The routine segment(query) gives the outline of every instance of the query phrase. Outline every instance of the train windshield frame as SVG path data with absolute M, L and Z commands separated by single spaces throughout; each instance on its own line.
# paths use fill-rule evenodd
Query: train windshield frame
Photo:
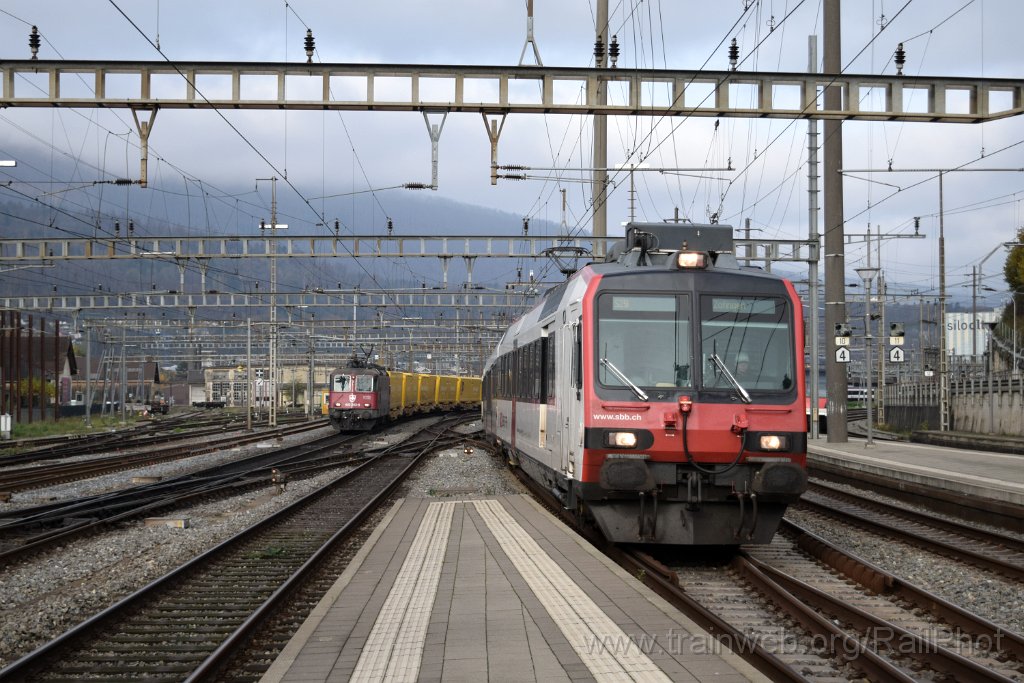
M 732 391 L 733 385 L 712 358 L 715 354 L 741 386 L 748 392 L 789 392 L 795 387 L 795 354 L 791 304 L 784 297 L 714 293 L 701 295 L 699 304 L 700 308 L 701 389 Z
M 595 328 L 595 340 L 598 360 L 604 359 L 630 381 L 640 388 L 668 390 L 687 389 L 692 387 L 692 309 L 690 295 L 685 293 L 654 294 L 649 292 L 607 291 L 598 295 L 596 303 L 597 321 Z M 597 384 L 602 388 L 629 391 L 628 386 L 606 365 L 599 362 L 596 371 Z

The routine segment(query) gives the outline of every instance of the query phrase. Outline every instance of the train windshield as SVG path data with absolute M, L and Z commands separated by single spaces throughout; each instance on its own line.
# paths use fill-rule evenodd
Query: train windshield
M 373 381 L 374 379 L 372 375 L 357 375 L 355 378 L 355 391 L 364 392 L 369 392 L 373 391 Z
M 700 299 L 700 328 L 702 363 L 702 387 L 714 389 L 730 389 L 733 385 L 717 363 L 712 361 L 712 356 L 716 355 L 739 384 L 747 391 L 786 391 L 794 386 L 794 352 L 789 305 L 785 299 L 777 297 L 706 295 Z
M 691 322 L 689 297 L 685 295 L 663 295 L 607 292 L 598 297 L 597 348 L 599 357 L 611 364 L 635 385 L 650 388 L 682 388 L 691 386 Z M 602 363 L 598 370 L 598 379 L 602 385 L 616 388 L 628 386 Z
M 346 392 L 352 390 L 352 377 L 348 375 L 333 375 L 333 382 L 332 391 L 339 392 Z

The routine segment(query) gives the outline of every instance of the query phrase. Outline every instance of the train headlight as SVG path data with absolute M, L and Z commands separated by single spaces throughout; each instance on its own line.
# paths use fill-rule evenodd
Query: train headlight
M 679 269 L 702 269 L 707 268 L 707 262 L 708 256 L 706 252 L 679 252 L 676 256 L 676 264 Z
M 763 451 L 777 451 L 788 450 L 788 440 L 786 436 L 769 434 L 764 434 L 760 436 L 760 449 Z
M 635 432 L 625 431 L 612 431 L 605 434 L 605 445 L 609 447 L 620 448 L 628 448 L 626 449 L 636 448 L 637 444 L 637 436 Z

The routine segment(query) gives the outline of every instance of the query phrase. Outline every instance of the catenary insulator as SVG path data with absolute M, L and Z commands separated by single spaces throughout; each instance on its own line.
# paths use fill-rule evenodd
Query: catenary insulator
M 529 219 L 524 217 L 523 222 L 523 230 L 524 236 L 528 235 L 529 225 Z
M 307 56 L 307 63 L 311 63 L 315 48 L 315 41 L 311 29 L 307 29 L 306 35 L 304 41 L 305 52 Z
M 338 236 L 340 231 L 340 222 L 337 218 L 334 222 L 334 227 L 335 235 Z
M 118 236 L 120 235 L 120 225 L 119 221 L 115 221 L 114 227 L 115 235 Z
M 129 235 L 133 235 L 134 233 L 134 224 L 133 220 L 130 219 L 128 225 L 128 231 Z
M 29 39 L 29 44 L 31 51 L 31 59 L 36 61 L 41 42 L 37 27 L 33 25 L 32 27 Z
M 605 50 L 605 45 L 602 36 L 598 35 L 595 41 L 594 48 L 595 66 L 600 68 L 604 66 Z
M 901 41 L 896 49 L 894 61 L 897 68 L 897 75 L 903 75 L 903 70 L 906 59 L 906 55 L 903 44 Z
M 619 45 L 617 39 L 617 35 L 613 35 L 611 41 L 609 48 L 610 64 L 612 68 L 617 68 L 617 62 L 620 52 Z
M 739 50 L 737 42 L 735 38 L 733 38 L 728 51 L 729 57 L 729 62 L 731 70 L 736 70 L 738 65 L 738 60 Z
M 392 233 L 394 228 L 392 219 L 388 218 L 387 221 L 387 230 L 389 237 Z

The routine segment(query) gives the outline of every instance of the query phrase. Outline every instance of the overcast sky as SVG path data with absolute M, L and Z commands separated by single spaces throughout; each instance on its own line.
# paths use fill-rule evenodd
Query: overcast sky
M 517 65 L 527 37 L 525 0 L 480 1 L 459 0 L 374 2 L 137 0 L 100 1 L 6 0 L 0 8 L 0 42 L 3 58 L 27 59 L 29 26 L 37 25 L 44 39 L 39 58 L 304 62 L 303 40 L 307 27 L 315 32 L 318 62 Z M 283 171 L 314 208 L 288 218 L 300 232 L 313 232 L 319 214 L 346 222 L 355 201 L 374 202 L 380 214 L 368 225 L 349 226 L 360 234 L 381 232 L 391 191 L 328 199 L 319 197 L 430 180 L 430 143 L 419 113 L 234 112 L 226 114 L 238 133 L 215 113 L 166 110 L 158 116 L 151 139 L 150 189 L 100 195 L 95 190 L 42 197 L 44 203 L 95 210 L 108 218 L 139 210 L 138 223 L 158 224 L 185 188 L 194 183 L 243 198 L 239 224 L 260 213 L 247 204 L 266 204 L 269 193 L 253 191 L 255 180 L 275 172 L 249 145 Z M 663 122 L 652 129 L 650 118 L 616 117 L 609 121 L 610 166 L 642 159 L 649 166 L 695 168 L 734 166 L 733 173 L 707 173 L 713 180 L 638 174 L 638 220 L 662 220 L 676 210 L 698 223 L 717 213 L 723 222 L 741 226 L 748 217 L 762 238 L 807 237 L 806 122 L 698 118 Z M 610 24 L 621 45 L 620 67 L 726 69 L 728 40 L 737 38 L 743 70 L 806 71 L 808 34 L 821 34 L 821 0 L 725 0 L 715 3 L 686 0 L 613 0 Z M 846 0 L 843 9 L 843 63 L 848 73 L 893 74 L 892 53 L 904 41 L 909 75 L 1021 78 L 1020 36 L 1024 7 L 1018 0 Z M 19 158 L 17 169 L 0 169 L 0 180 L 81 180 L 138 175 L 137 139 L 127 111 L 6 109 L 0 113 L 0 158 Z M 854 169 L 968 168 L 1024 168 L 1024 119 L 1015 117 L 985 125 L 849 123 L 844 125 L 845 168 Z M 938 184 L 929 173 L 877 173 L 846 180 L 846 233 L 913 233 L 913 216 L 921 216 L 922 240 L 891 239 L 882 244 L 882 265 L 892 289 L 938 291 Z M 589 187 L 575 182 L 489 182 L 490 147 L 479 114 L 452 114 L 441 136 L 439 196 L 557 222 L 560 218 L 559 188 L 568 189 L 568 225 L 589 227 Z M 1024 174 L 1005 172 L 951 173 L 945 183 L 947 265 L 950 288 L 969 283 L 971 268 L 1024 225 Z M 499 142 L 499 163 L 566 167 L 591 165 L 590 120 L 577 117 L 512 115 Z M 544 66 L 587 66 L 593 63 L 593 0 L 535 0 L 535 38 Z M 628 176 L 618 175 L 609 204 L 608 222 L 613 235 L 628 218 Z M 985 261 L 986 285 L 1002 291 L 982 301 L 993 305 L 1005 300 L 1001 252 Z M 73 178 L 46 175 L 67 156 L 82 161 Z M 864 264 L 864 245 L 847 246 L 847 272 Z M 19 190 L 35 197 L 54 190 L 41 182 Z M 202 229 L 204 215 L 195 215 L 188 229 Z M 0 190 L 0 201 L 14 201 L 15 194 Z

